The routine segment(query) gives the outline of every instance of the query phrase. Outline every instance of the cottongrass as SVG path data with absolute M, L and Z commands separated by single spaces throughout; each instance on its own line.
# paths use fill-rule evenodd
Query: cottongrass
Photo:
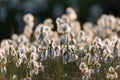
M 34 31 L 34 17 L 33 15 L 29 13 L 23 16 L 23 20 L 25 23 L 25 27 L 22 34 L 18 35 L 13 33 L 11 39 L 5 39 L 1 41 L 0 52 L 0 79 L 5 80 L 119 80 L 120 78 L 120 38 L 119 33 L 120 31 L 119 26 L 120 22 L 120 18 L 116 17 L 112 15 L 107 15 L 103 14 L 97 21 L 97 24 L 93 24 L 89 22 L 84 23 L 82 27 L 84 28 L 82 30 L 80 23 L 77 19 L 77 15 L 75 11 L 70 7 L 66 9 L 66 13 L 64 14 L 60 17 L 56 19 L 56 24 L 58 25 L 53 25 L 53 20 L 50 18 L 48 18 L 41 23 L 36 26 Z M 57 27 L 57 31 L 53 31 L 54 27 Z

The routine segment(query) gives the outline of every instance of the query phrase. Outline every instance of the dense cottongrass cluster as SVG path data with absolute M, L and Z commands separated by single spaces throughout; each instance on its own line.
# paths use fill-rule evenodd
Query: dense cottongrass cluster
M 76 12 L 70 7 L 66 9 L 66 13 L 61 16 L 61 17 L 56 19 L 56 23 L 57 29 L 56 31 L 53 31 L 54 26 L 51 18 L 46 19 L 44 22 L 39 24 L 38 26 L 34 27 L 34 17 L 33 15 L 29 13 L 25 15 L 24 15 L 23 19 L 26 25 L 25 26 L 23 33 L 19 35 L 15 34 L 13 34 L 11 39 L 6 39 L 1 41 L 0 52 L 0 79 L 3 80 L 120 80 L 120 40 L 119 36 L 120 32 L 120 18 L 115 17 L 112 15 L 102 15 L 95 25 L 89 22 L 86 23 L 81 27 L 79 20 L 78 22 Z

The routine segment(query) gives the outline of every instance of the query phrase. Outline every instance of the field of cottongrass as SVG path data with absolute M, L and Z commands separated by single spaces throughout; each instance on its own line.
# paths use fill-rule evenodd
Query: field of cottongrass
M 97 24 L 93 24 L 89 22 L 84 23 L 82 27 L 81 26 L 79 21 L 77 21 L 77 17 L 76 12 L 70 7 L 66 9 L 66 13 L 61 16 L 61 17 L 56 19 L 56 25 L 53 25 L 53 20 L 49 18 L 44 21 L 44 22 L 39 24 L 38 26 L 34 27 L 34 17 L 33 15 L 29 13 L 23 16 L 23 19 L 26 24 L 23 33 L 19 35 L 15 34 L 12 35 L 11 39 L 6 39 L 1 41 L 0 52 L 0 80 L 120 80 L 120 26 L 120 18 L 116 17 L 112 15 L 103 15 L 97 20 Z M 57 30 L 53 32 L 53 28 L 57 25 Z

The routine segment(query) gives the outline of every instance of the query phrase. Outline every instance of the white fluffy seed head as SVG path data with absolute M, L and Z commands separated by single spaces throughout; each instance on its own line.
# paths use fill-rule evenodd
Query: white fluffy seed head
M 3 66 L 2 65 L 1 70 L 2 75 L 5 75 L 7 72 L 6 68 L 7 67 Z
M 29 13 L 23 16 L 24 23 L 25 22 L 27 24 L 28 24 L 34 21 L 34 16 L 31 14 Z
M 29 68 L 33 69 L 38 68 L 39 68 L 39 63 L 35 60 L 30 60 L 28 64 Z
M 30 69 L 29 73 L 31 77 L 32 77 L 35 72 L 35 70 L 34 69 Z
M 115 71 L 115 70 L 111 65 L 109 68 L 109 72 L 112 73 L 116 72 Z
M 2 40 L 1 44 L 1 48 L 6 49 L 8 49 L 10 45 L 9 46 L 8 40 Z
M 29 38 L 30 38 L 30 37 L 33 32 L 32 28 L 28 26 L 25 26 L 24 31 L 24 35 Z
M 106 76 L 107 79 L 109 79 L 111 74 L 109 73 L 107 73 Z
M 5 49 L 2 49 L 1 47 L 0 52 L 0 62 L 3 61 L 4 58 L 6 58 Z
M 4 56 L 2 62 L 4 65 L 7 63 L 7 57 Z
M 50 18 L 48 18 L 44 20 L 44 24 L 49 24 L 53 23 L 53 20 Z
M 83 28 L 85 32 L 90 32 L 88 31 L 92 30 L 94 25 L 92 23 L 88 22 L 87 22 L 83 24 Z
M 81 62 L 79 66 L 79 69 L 83 71 L 88 68 L 88 67 L 85 62 Z
M 32 80 L 32 78 L 31 77 L 27 77 L 22 80 Z
M 57 29 L 58 33 L 67 33 L 71 31 L 71 27 L 66 23 L 62 24 L 59 25 L 61 26 L 57 26 Z
M 35 75 L 38 75 L 39 71 L 39 69 L 37 68 L 34 69 L 35 73 L 34 71 Z
M 99 68 L 101 67 L 101 64 L 100 63 L 96 63 L 96 67 Z
M 16 67 L 19 67 L 21 65 L 22 61 L 22 59 L 17 59 L 16 63 Z
M 17 77 L 15 73 L 13 76 L 13 80 L 17 80 Z
M 11 53 L 12 56 L 16 56 L 16 50 L 13 50 Z
M 31 45 L 30 48 L 30 52 L 37 52 L 37 50 L 35 46 L 33 45 Z
M 53 21 L 51 18 L 47 18 L 43 23 L 48 26 L 52 29 L 54 28 Z
M 40 61 L 40 68 L 43 73 L 44 71 L 44 67 Z
M 70 21 L 73 21 L 77 19 L 77 15 L 73 8 L 69 7 L 66 9 L 66 12 L 68 16 Z
M 75 35 L 77 36 L 81 29 L 81 26 L 80 22 L 76 21 L 74 21 L 70 23 L 71 31 L 74 32 Z
M 57 18 L 56 21 L 57 26 L 59 26 L 64 23 L 63 19 L 59 18 Z
M 120 70 L 120 65 L 116 65 L 115 69 L 118 70 Z
M 30 55 L 30 59 L 32 60 L 36 60 L 40 57 L 39 56 L 36 52 L 32 52 Z
M 96 49 L 97 48 L 93 45 L 92 45 L 90 46 L 89 47 L 89 51 L 95 51 Z
M 69 23 L 70 22 L 68 17 L 65 13 L 64 16 L 63 14 L 61 18 L 65 23 Z
M 17 42 L 20 44 L 24 43 L 22 44 L 26 43 L 29 43 L 29 41 L 27 37 L 23 34 L 22 34 L 18 37 Z
M 118 77 L 118 73 L 116 71 L 114 74 L 114 79 L 117 79 Z
M 21 54 L 21 57 L 20 57 L 22 61 L 22 63 L 26 63 L 27 59 L 27 58 L 26 54 Z
M 17 42 L 18 36 L 17 34 L 12 34 L 12 40 Z

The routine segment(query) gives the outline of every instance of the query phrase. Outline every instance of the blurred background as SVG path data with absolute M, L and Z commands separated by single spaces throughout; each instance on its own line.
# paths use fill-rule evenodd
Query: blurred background
M 120 17 L 120 0 L 0 0 L 0 42 L 3 39 L 10 38 L 11 36 L 11 34 L 15 33 L 19 34 L 22 33 L 25 23 L 24 25 L 23 18 L 24 14 L 28 13 L 32 13 L 35 17 L 35 25 L 36 25 L 42 22 L 47 18 L 52 18 L 55 25 L 55 20 L 56 18 L 61 16 L 64 12 L 65 14 L 65 10 L 67 7 L 71 7 L 74 8 L 77 13 L 78 17 L 78 19 L 81 23 L 82 25 L 85 22 L 89 21 L 95 23 L 96 23 L 96 20 L 103 14 L 113 14 L 115 16 Z

